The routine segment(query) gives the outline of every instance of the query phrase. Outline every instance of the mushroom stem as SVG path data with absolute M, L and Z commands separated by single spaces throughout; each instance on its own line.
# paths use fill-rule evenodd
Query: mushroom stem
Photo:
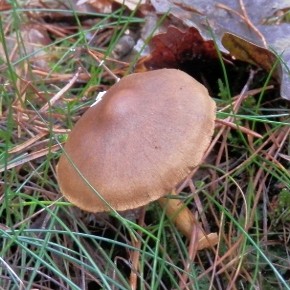
M 198 242 L 197 249 L 200 250 L 211 247 L 217 244 L 218 240 L 218 237 L 216 233 L 211 233 L 206 235 L 200 224 L 196 219 L 193 214 L 183 202 L 178 199 L 170 199 L 165 197 L 158 199 L 159 203 L 165 210 L 167 215 L 172 221 L 180 231 L 182 233 L 189 239 L 192 239 L 194 230 L 197 234 L 197 240 Z M 172 191 L 171 195 L 176 195 L 176 191 Z

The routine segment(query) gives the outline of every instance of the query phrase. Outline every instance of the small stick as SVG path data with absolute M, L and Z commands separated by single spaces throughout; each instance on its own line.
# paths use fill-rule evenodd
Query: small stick
M 48 110 L 49 108 L 49 107 L 53 106 L 53 104 L 63 96 L 65 92 L 67 92 L 75 83 L 78 78 L 81 71 L 81 68 L 78 68 L 77 72 L 75 74 L 69 82 L 56 94 L 38 111 L 41 113 L 42 113 Z
M 217 125 L 215 126 L 218 127 L 219 127 L 219 125 L 223 126 L 227 126 L 236 130 L 239 130 L 244 133 L 248 135 L 250 135 L 257 138 L 263 138 L 263 136 L 256 132 L 250 129 L 243 126 L 237 125 L 234 123 L 233 123 L 227 119 L 216 119 L 215 121 Z

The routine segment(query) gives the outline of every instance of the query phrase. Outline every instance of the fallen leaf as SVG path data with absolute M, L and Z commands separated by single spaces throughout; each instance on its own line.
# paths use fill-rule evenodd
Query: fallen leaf
M 0 11 L 5 11 L 11 9 L 11 5 L 6 1 L 4 0 L 0 0 Z
M 153 6 L 159 14 L 167 13 L 174 21 L 179 20 L 180 25 L 184 27 L 195 27 L 205 40 L 212 40 L 214 34 L 217 46 L 224 53 L 226 48 L 229 53 L 235 57 L 256 65 L 270 72 L 275 65 L 278 65 L 274 72 L 274 76 L 280 83 L 281 87 L 280 92 L 282 97 L 290 100 L 290 76 L 288 67 L 290 64 L 290 39 L 286 36 L 290 35 L 290 24 L 282 21 L 272 21 L 277 18 L 277 12 L 284 12 L 289 10 L 290 4 L 290 0 L 276 1 L 256 0 L 258 1 L 240 0 L 233 1 L 227 0 L 216 1 L 212 0 L 188 0 L 184 1 L 166 0 L 151 0 Z M 277 64 L 277 59 L 281 58 L 281 61 Z
M 193 27 L 191 27 L 183 31 L 173 26 L 169 26 L 166 33 L 162 33 L 155 36 L 152 40 L 150 44 L 152 50 L 150 58 L 146 62 L 146 66 L 150 67 L 155 69 L 165 67 L 177 67 L 183 63 L 189 61 L 193 59 L 197 59 L 203 57 L 209 59 L 217 58 L 217 53 L 214 44 L 213 40 L 206 41 L 204 40 L 197 29 Z
M 21 59 L 24 55 L 28 57 L 30 62 L 35 66 L 39 68 L 45 69 L 48 67 L 46 58 L 46 52 L 41 48 L 43 48 L 51 43 L 51 39 L 50 39 L 46 30 L 40 25 L 29 24 L 22 27 L 18 34 L 14 33 L 11 34 L 6 37 L 6 41 L 7 51 L 9 54 L 10 61 L 16 62 Z M 0 56 L 3 60 L 7 59 L 1 42 L 0 44 Z
M 274 65 L 273 77 L 277 80 L 280 80 L 281 72 L 281 67 L 277 62 L 275 67 L 275 62 L 277 61 L 277 57 L 274 53 L 269 50 L 255 44 L 242 38 L 230 33 L 225 33 L 222 39 L 222 43 L 225 48 L 231 53 L 231 55 L 238 59 L 252 64 L 260 67 L 269 72 L 271 71 Z

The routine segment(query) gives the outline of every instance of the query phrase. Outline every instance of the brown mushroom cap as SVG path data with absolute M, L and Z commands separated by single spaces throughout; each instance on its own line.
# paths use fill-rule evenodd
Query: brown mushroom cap
M 70 160 L 63 153 L 57 167 L 57 175 L 60 188 L 65 197 L 74 204 L 82 209 L 92 212 L 109 211 L 108 207 L 88 185 L 71 163 L 72 161 L 78 169 L 91 185 L 115 210 L 120 211 L 140 207 L 165 195 L 187 176 L 191 170 L 199 164 L 210 142 L 214 130 L 215 104 L 205 87 L 187 74 L 181 71 L 173 69 L 161 69 L 149 72 L 132 74 L 123 78 L 108 90 L 101 101 L 86 111 L 77 123 L 69 136 L 64 148 Z

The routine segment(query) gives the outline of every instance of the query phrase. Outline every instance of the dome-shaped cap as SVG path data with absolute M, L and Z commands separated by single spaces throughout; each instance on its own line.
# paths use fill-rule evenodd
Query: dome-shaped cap
M 87 184 L 72 165 L 71 160 L 89 183 L 115 210 L 120 211 L 139 207 L 165 195 L 187 176 L 191 170 L 199 164 L 205 151 L 209 144 L 214 130 L 215 104 L 204 86 L 182 71 L 171 69 L 162 69 L 149 72 L 132 74 L 123 78 L 108 90 L 101 101 L 91 108 L 82 116 L 73 129 L 64 148 L 70 160 L 63 153 L 57 167 L 57 176 L 61 191 L 67 199 L 80 208 L 92 212 L 106 211 L 110 210 L 91 188 Z

